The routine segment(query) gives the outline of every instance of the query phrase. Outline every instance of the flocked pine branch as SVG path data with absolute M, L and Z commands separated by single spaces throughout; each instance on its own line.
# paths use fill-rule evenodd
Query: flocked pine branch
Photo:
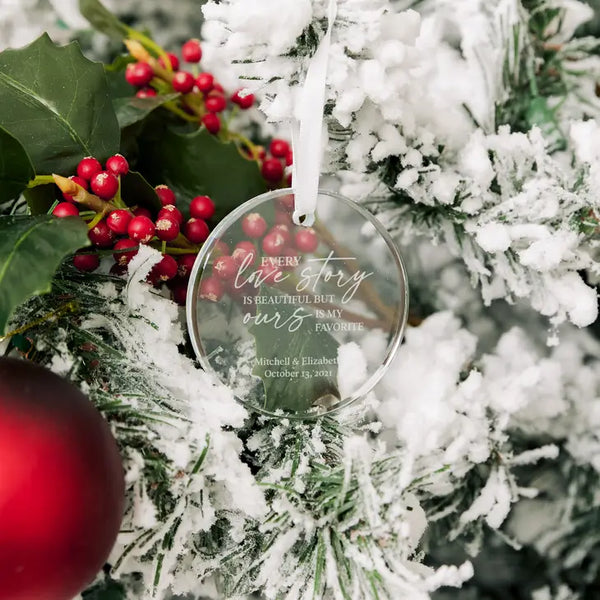
M 346 129 L 346 139 L 333 155 L 331 169 L 341 174 L 343 192 L 376 207 L 387 226 L 406 237 L 426 234 L 446 243 L 453 254 L 461 257 L 482 289 L 484 300 L 527 298 L 535 309 L 558 323 L 568 319 L 582 327 L 597 317 L 595 293 L 581 278 L 580 271 L 597 271 L 589 216 L 598 208 L 593 148 L 584 148 L 582 120 L 596 115 L 598 104 L 589 94 L 589 82 L 598 65 L 591 42 L 569 42 L 575 24 L 590 16 L 584 5 L 496 0 L 482 9 L 468 2 L 419 3 L 414 10 L 398 12 L 395 4 L 385 0 L 375 3 L 341 0 L 334 29 L 328 81 L 328 111 L 331 127 Z M 292 111 L 294 99 L 306 68 L 304 31 L 322 32 L 326 1 L 292 3 L 276 11 L 258 11 L 253 18 L 241 19 L 242 0 L 206 4 L 204 33 L 215 55 L 237 62 L 238 74 L 265 97 L 260 107 L 272 121 L 283 122 Z M 274 44 L 263 44 L 262 29 L 278 31 Z

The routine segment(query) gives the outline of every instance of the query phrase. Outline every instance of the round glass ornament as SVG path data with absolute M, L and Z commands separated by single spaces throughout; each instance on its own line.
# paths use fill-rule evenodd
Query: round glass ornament
M 392 239 L 375 217 L 355 202 L 329 191 L 320 191 L 314 225 L 310 228 L 293 224 L 294 191 L 284 188 L 258 196 L 236 209 L 216 227 L 198 255 L 191 274 L 187 299 L 187 320 L 192 343 L 201 365 L 233 390 L 236 397 L 248 407 L 263 413 L 282 417 L 311 418 L 339 409 L 365 396 L 381 378 L 400 345 L 408 314 L 408 287 L 405 267 Z

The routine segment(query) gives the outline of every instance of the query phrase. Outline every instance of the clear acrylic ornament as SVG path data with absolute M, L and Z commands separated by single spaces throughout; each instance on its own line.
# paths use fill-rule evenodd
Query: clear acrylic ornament
M 408 286 L 403 262 L 388 233 L 370 213 L 353 201 L 328 191 L 320 191 L 314 225 L 310 228 L 293 224 L 294 190 L 284 189 L 264 194 L 240 206 L 219 224 L 205 243 L 194 265 L 188 290 L 187 317 L 192 344 L 202 366 L 231 388 L 239 400 L 247 406 L 263 413 L 285 417 L 311 418 L 336 410 L 364 397 L 379 381 L 400 345 L 408 313 Z

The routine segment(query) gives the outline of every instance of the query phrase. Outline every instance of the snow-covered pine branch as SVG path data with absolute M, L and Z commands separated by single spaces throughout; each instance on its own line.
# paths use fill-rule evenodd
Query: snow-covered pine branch
M 597 315 L 596 293 L 581 278 L 580 271 L 596 272 L 597 264 L 590 244 L 598 207 L 597 178 L 588 156 L 581 152 L 581 132 L 582 120 L 597 116 L 600 105 L 590 86 L 600 64 L 592 54 L 593 42 L 568 41 L 578 24 L 590 17 L 590 10 L 579 2 L 522 2 L 511 0 L 416 3 L 422 14 L 387 1 L 340 0 L 333 35 L 328 76 L 328 109 L 330 128 L 346 130 L 348 140 L 337 148 L 330 169 L 340 174 L 342 192 L 356 199 L 378 203 L 380 216 L 389 228 L 404 236 L 425 235 L 447 242 L 451 252 L 462 258 L 481 288 L 484 300 L 528 298 L 532 306 L 555 324 L 568 320 L 581 327 L 592 323 Z M 204 6 L 207 57 L 234 64 L 246 87 L 263 95 L 261 108 L 271 121 L 284 123 L 292 112 L 306 65 L 326 25 L 326 1 L 255 2 L 228 0 Z M 561 97 L 545 99 L 553 90 L 569 91 L 569 101 L 561 107 Z

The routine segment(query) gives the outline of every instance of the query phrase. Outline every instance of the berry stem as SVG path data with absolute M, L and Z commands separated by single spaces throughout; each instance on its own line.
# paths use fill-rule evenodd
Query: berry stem
M 87 207 L 102 215 L 101 218 L 109 212 L 117 208 L 114 204 L 103 200 L 95 195 L 91 194 L 72 180 L 53 173 L 52 179 L 62 192 L 72 196 L 74 201 Z
M 53 175 L 37 175 L 34 179 L 30 180 L 27 186 L 30 189 L 38 186 L 50 184 L 54 183 Z
M 197 254 L 199 251 L 199 247 L 195 246 L 192 248 L 185 248 L 170 246 L 165 246 L 164 251 L 161 243 L 157 241 L 153 241 L 148 245 L 155 249 L 160 251 L 164 254 L 167 254 L 176 256 L 190 254 Z
M 121 176 L 119 176 L 118 179 L 119 183 L 118 190 L 115 196 L 112 200 L 111 202 L 118 208 L 124 209 L 128 209 L 127 205 L 125 203 L 122 198 L 121 191 Z
M 104 217 L 104 213 L 98 212 L 94 217 L 88 224 L 88 229 L 90 230 L 94 228 L 102 219 Z
M 250 152 L 252 159 L 253 160 L 258 162 L 260 159 L 258 147 L 246 137 L 239 133 L 231 131 L 227 131 L 228 139 L 233 141 L 238 142 L 238 149 L 244 158 L 247 158 L 247 154 L 244 153 L 241 147 L 246 147 Z
M 129 40 L 125 40 L 125 45 L 129 48 L 127 41 L 132 40 L 138 42 L 143 48 L 151 51 L 159 57 L 162 57 L 166 68 L 167 72 L 172 72 L 172 66 L 170 60 L 166 51 L 149 37 L 138 31 L 131 29 L 129 32 Z M 138 59 L 139 60 L 148 60 L 146 59 Z M 134 57 L 138 57 L 134 55 Z
M 180 109 L 174 101 L 163 103 L 163 107 L 179 117 L 187 121 L 197 123 L 198 119 L 195 117 L 186 113 L 186 112 Z

